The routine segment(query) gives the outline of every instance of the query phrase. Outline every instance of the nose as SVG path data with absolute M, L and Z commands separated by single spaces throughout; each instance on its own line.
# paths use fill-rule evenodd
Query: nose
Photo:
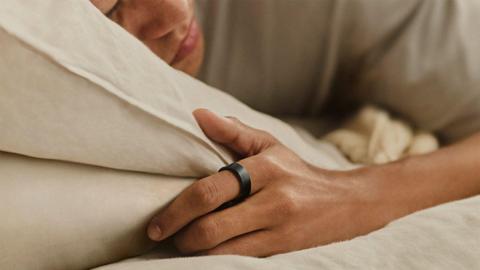
M 191 16 L 189 7 L 190 3 L 189 0 L 133 0 L 135 1 L 124 2 L 130 4 L 129 8 L 125 10 L 125 13 L 132 12 L 129 14 L 124 14 L 125 17 L 130 16 L 128 20 L 131 25 L 127 26 L 139 39 L 146 40 L 159 39 L 177 30 L 181 31 L 184 27 L 186 32 L 188 29 L 188 21 Z

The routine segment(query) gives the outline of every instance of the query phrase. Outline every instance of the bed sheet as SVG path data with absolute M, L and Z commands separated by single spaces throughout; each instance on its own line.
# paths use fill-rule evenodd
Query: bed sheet
M 144 256 L 97 268 L 94 270 L 139 270 L 176 269 L 180 270 L 195 269 L 231 269 L 235 270 L 256 269 L 272 269 L 276 270 L 289 269 L 418 269 L 424 270 L 429 269 L 480 269 L 480 196 L 442 205 L 407 216 L 392 223 L 383 229 L 355 239 L 329 245 L 291 253 L 279 255 L 264 259 L 236 256 L 220 256 L 161 259 L 165 254 L 165 250 L 153 252 Z

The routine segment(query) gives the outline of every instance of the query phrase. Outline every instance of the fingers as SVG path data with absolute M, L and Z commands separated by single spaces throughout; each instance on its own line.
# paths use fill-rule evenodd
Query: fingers
M 265 257 L 284 252 L 282 249 L 280 244 L 282 239 L 279 239 L 278 234 L 271 230 L 260 230 L 262 231 L 253 232 L 233 239 L 223 243 L 212 249 L 198 253 L 200 255 L 236 255 L 256 257 Z
M 170 236 L 194 220 L 202 216 L 215 210 L 224 203 L 232 200 L 238 196 L 240 189 L 238 182 L 234 175 L 227 171 L 224 171 L 201 180 L 195 183 L 183 192 L 168 206 L 155 217 L 150 224 L 147 230 L 148 235 L 152 240 L 160 241 Z M 207 110 L 201 109 L 194 112 L 194 115 L 205 134 L 213 140 L 217 142 L 225 145 L 241 155 L 246 156 L 256 155 L 274 145 L 278 144 L 278 141 L 269 134 L 265 132 L 248 127 L 237 120 L 220 117 Z M 261 162 L 260 155 L 240 161 L 239 163 L 245 167 L 250 174 L 252 181 L 252 194 L 261 189 L 265 184 L 265 180 L 270 178 L 268 169 L 265 162 Z
M 263 151 L 271 146 L 279 143 L 276 139 L 267 132 L 259 130 L 246 126 L 237 119 L 221 117 L 206 109 L 197 109 L 193 114 L 204 133 L 212 140 L 228 147 L 243 157 L 255 155 Z
M 269 206 L 264 204 L 265 199 L 259 195 L 249 198 L 244 202 L 231 208 L 226 209 L 223 211 L 212 213 L 197 220 L 190 224 L 175 237 L 175 244 L 178 250 L 185 254 L 190 254 L 204 250 L 209 250 L 226 241 L 235 237 L 266 228 L 272 225 L 272 220 L 269 216 L 270 211 Z
M 155 241 L 160 241 L 170 236 L 195 219 L 213 211 L 223 204 L 236 198 L 240 192 L 240 186 L 235 176 L 226 170 L 198 181 L 193 184 L 185 190 L 169 205 L 156 216 L 152 220 L 147 230 L 149 237 Z M 269 178 L 268 169 L 263 166 L 255 166 L 258 162 L 259 157 L 253 157 L 238 162 L 249 171 L 252 181 L 252 194 L 256 193 L 264 186 Z
M 198 181 L 193 184 L 181 193 L 178 197 L 156 216 L 152 220 L 147 231 L 150 238 L 156 241 L 160 241 L 168 237 L 190 222 L 194 219 L 214 210 L 224 203 L 235 198 L 239 192 L 239 186 L 236 179 L 231 173 L 224 171 Z

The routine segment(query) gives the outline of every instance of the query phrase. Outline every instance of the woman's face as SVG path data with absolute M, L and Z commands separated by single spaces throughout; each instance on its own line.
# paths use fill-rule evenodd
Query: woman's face
M 140 40 L 162 59 L 175 68 L 193 76 L 197 74 L 202 62 L 204 53 L 204 44 L 203 35 L 195 17 L 194 6 L 194 0 L 90 0 L 94 5 L 107 16 L 124 28 Z

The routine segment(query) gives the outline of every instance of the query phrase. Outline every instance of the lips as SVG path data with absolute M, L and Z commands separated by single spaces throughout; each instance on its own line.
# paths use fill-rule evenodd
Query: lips
M 176 64 L 184 59 L 194 51 L 198 44 L 198 43 L 200 36 L 200 32 L 198 24 L 195 18 L 194 18 L 191 23 L 187 34 L 183 41 L 182 41 L 178 51 L 173 61 L 172 60 L 172 65 Z

